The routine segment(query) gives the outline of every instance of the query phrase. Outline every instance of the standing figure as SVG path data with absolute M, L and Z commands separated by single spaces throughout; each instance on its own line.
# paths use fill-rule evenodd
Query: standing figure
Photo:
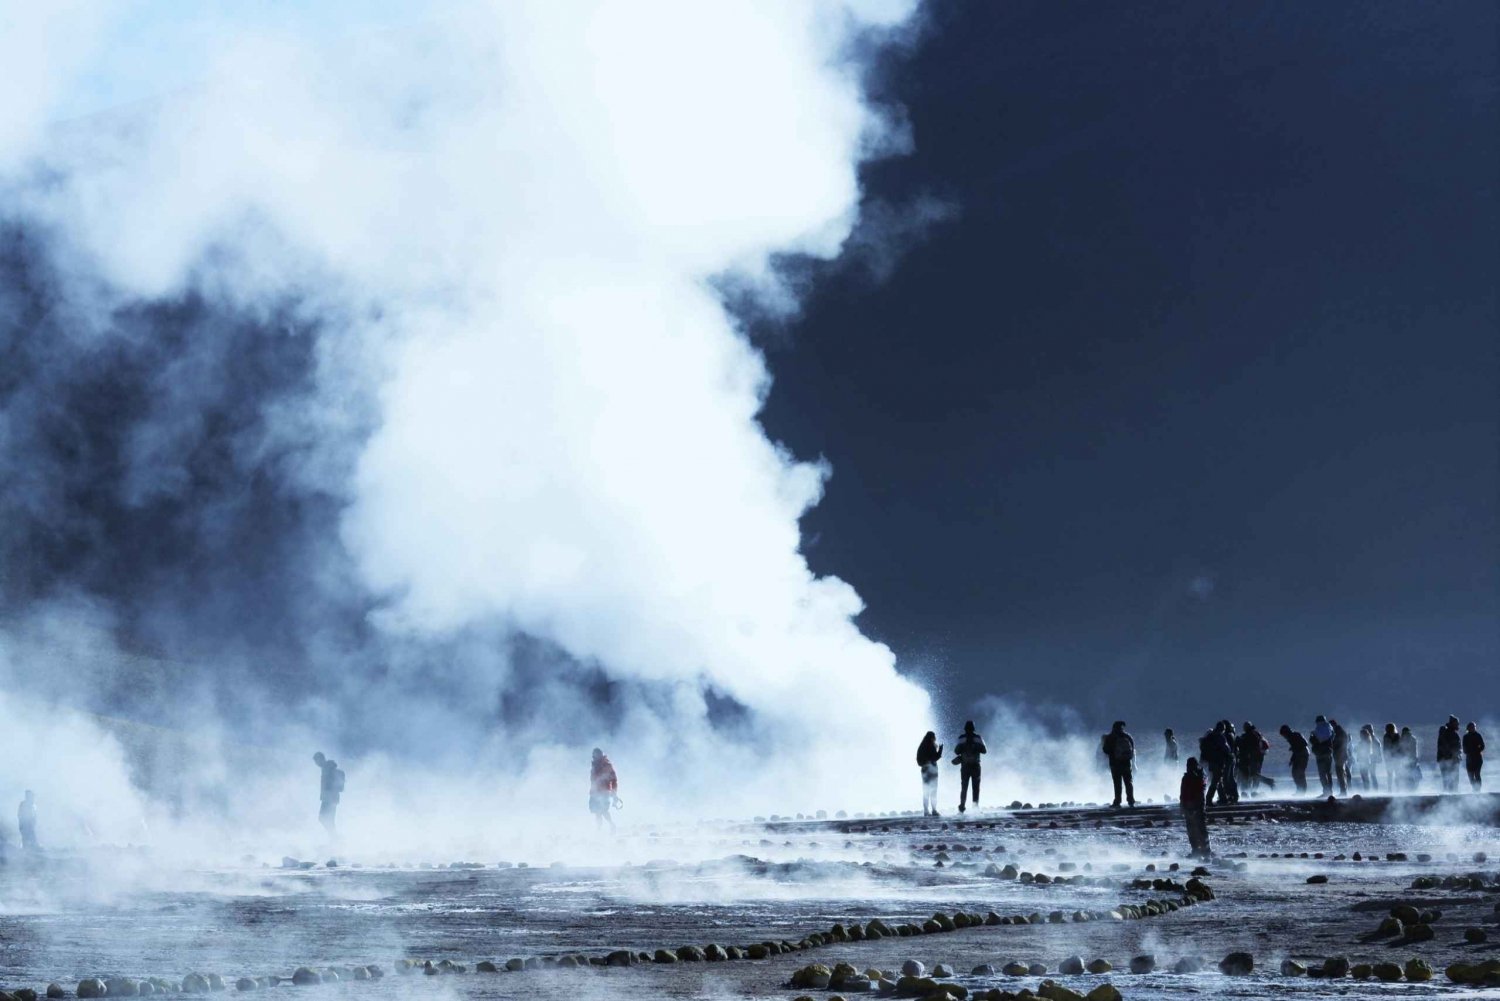
M 1373 725 L 1367 723 L 1362 726 L 1358 737 L 1357 754 L 1362 788 L 1366 790 L 1379 790 L 1379 773 L 1382 755 L 1380 739 L 1375 733 Z
M 1385 764 L 1388 790 L 1394 793 L 1399 783 L 1404 784 L 1405 776 L 1400 767 L 1401 758 L 1400 737 L 1395 724 L 1389 721 L 1385 726 L 1383 735 L 1381 739 L 1383 760 Z
M 1478 792 L 1482 787 L 1481 776 L 1485 743 L 1481 733 L 1477 729 L 1476 723 L 1471 721 L 1467 725 L 1462 741 L 1462 748 L 1465 760 L 1466 771 L 1473 791 Z
M 920 769 L 923 793 L 923 816 L 938 816 L 937 801 L 939 766 L 943 753 L 943 746 L 936 743 L 935 733 L 929 730 L 917 748 L 916 759 Z
M 589 808 L 596 818 L 596 828 L 602 828 L 607 821 L 611 833 L 616 829 L 610 811 L 619 803 L 617 774 L 611 762 L 601 749 L 597 748 L 592 749 L 591 766 Z
M 334 760 L 327 758 L 321 751 L 314 754 L 313 759 L 320 769 L 320 802 L 319 821 L 331 837 L 336 835 L 336 814 L 344 787 L 345 775 Z
M 1282 724 L 1279 730 L 1280 735 L 1287 741 L 1290 753 L 1290 768 L 1296 791 L 1305 793 L 1307 789 L 1306 773 L 1309 759 L 1309 744 L 1305 736 L 1294 730 L 1287 724 Z
M 1240 782 L 1249 796 L 1266 781 L 1262 777 L 1264 758 L 1268 745 L 1252 722 L 1246 721 L 1238 741 L 1238 769 Z
M 988 752 L 982 737 L 976 732 L 972 721 L 967 721 L 964 727 L 964 732 L 955 745 L 956 753 L 952 763 L 960 765 L 961 795 L 958 808 L 960 813 L 965 812 L 967 799 L 972 788 L 972 801 L 977 808 L 980 800 L 981 756 Z
M 1114 794 L 1113 806 L 1118 809 L 1121 805 L 1122 789 L 1129 806 L 1133 808 L 1135 804 L 1133 789 L 1133 765 L 1135 750 L 1133 738 L 1125 729 L 1126 723 L 1122 721 L 1115 721 L 1110 732 L 1103 737 L 1101 744 L 1101 752 L 1106 755 L 1109 762 Z
M 22 848 L 27 851 L 33 852 L 39 850 L 39 844 L 36 832 L 37 816 L 34 792 L 30 790 L 25 790 L 24 797 L 18 808 L 18 823 Z
M 1233 767 L 1233 756 L 1224 722 L 1220 721 L 1200 739 L 1200 763 L 1208 770 L 1209 784 L 1206 795 L 1209 802 L 1218 801 L 1221 805 L 1229 802 L 1230 773 Z
M 1436 742 L 1436 760 L 1444 792 L 1456 792 L 1458 788 L 1458 772 L 1462 741 L 1460 730 L 1460 723 L 1457 717 L 1450 715 L 1447 722 L 1439 729 Z
M 1310 742 L 1313 755 L 1316 760 L 1323 798 L 1333 794 L 1333 741 L 1334 731 L 1324 715 L 1317 715 Z
M 1203 771 L 1196 758 L 1190 757 L 1186 763 L 1186 769 L 1181 781 L 1179 802 L 1188 836 L 1191 856 L 1205 858 L 1210 856 L 1206 815 L 1206 785 Z
M 1167 728 L 1164 732 L 1164 741 L 1165 745 L 1164 758 L 1164 763 L 1175 765 L 1179 759 L 1179 750 L 1173 729 Z
M 1422 770 L 1420 762 L 1420 752 L 1417 738 L 1409 726 L 1402 726 L 1399 736 L 1399 751 L 1405 774 L 1404 780 L 1408 788 L 1415 790 L 1419 788 L 1422 778 Z
M 1351 754 L 1351 741 L 1346 729 L 1335 719 L 1329 721 L 1333 731 L 1332 747 L 1335 776 L 1338 784 L 1340 796 L 1347 796 L 1352 777 L 1350 764 Z

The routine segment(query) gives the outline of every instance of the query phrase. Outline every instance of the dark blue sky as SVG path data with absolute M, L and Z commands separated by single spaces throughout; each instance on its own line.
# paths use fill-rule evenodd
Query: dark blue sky
M 1228 716 L 1278 722 L 1328 711 L 1424 720 L 1494 705 L 1500 690 L 1500 237 L 1495 185 L 1500 177 L 1500 8 L 1491 3 L 1270 5 L 989 3 L 935 3 L 921 45 L 886 65 L 879 87 L 909 111 L 916 151 L 866 170 L 868 197 L 900 205 L 930 194 L 956 206 L 958 215 L 913 244 L 883 284 L 852 268 L 816 272 L 806 313 L 791 330 L 765 336 L 777 380 L 764 418 L 769 431 L 804 456 L 826 455 L 836 470 L 825 502 L 805 520 L 814 568 L 852 581 L 870 605 L 861 622 L 942 692 L 954 712 L 987 691 L 1075 705 L 1091 716 L 1193 722 Z

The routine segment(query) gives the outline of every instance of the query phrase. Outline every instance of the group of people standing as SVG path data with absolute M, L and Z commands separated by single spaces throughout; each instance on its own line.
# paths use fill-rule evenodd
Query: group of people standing
M 956 743 L 952 763 L 960 767 L 960 800 L 957 811 L 964 813 L 971 793 L 973 803 L 977 807 L 980 801 L 981 757 L 988 751 L 981 735 L 977 733 L 973 721 L 968 721 Z M 940 816 L 937 808 L 938 770 L 944 754 L 944 745 L 938 744 L 935 732 L 929 730 L 920 742 L 916 756 L 922 779 L 924 816 Z
M 1309 737 L 1284 725 L 1280 732 L 1288 744 L 1293 781 L 1298 791 L 1307 790 L 1306 772 L 1310 758 L 1316 762 L 1322 795 L 1346 795 L 1355 786 L 1354 773 L 1357 768 L 1361 790 L 1379 790 L 1382 770 L 1387 791 L 1418 788 L 1424 775 L 1418 739 L 1410 727 L 1387 723 L 1379 735 L 1372 724 L 1364 724 L 1353 739 L 1337 720 L 1318 715 Z M 1468 722 L 1466 731 L 1461 732 L 1459 719 L 1452 715 L 1437 733 L 1436 763 L 1444 792 L 1459 791 L 1459 765 L 1462 760 L 1473 791 L 1481 791 L 1485 741 L 1475 722 Z

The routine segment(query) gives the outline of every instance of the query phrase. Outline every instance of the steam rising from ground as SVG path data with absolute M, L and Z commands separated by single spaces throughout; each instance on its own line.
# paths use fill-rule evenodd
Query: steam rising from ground
M 858 162 L 899 149 L 901 130 L 862 98 L 860 52 L 904 29 L 912 3 L 549 3 L 449 3 L 427 18 L 369 23 L 365 9 L 217 17 L 149 3 L 40 5 L 6 12 L 12 85 L 0 105 L 0 152 L 6 281 L 0 288 L 0 333 L 19 366 L 0 392 L 0 509 L 5 575 L 9 685 L 210 735 L 192 757 L 192 796 L 233 814 L 263 774 L 310 787 L 312 748 L 371 755 L 349 792 L 389 771 L 385 797 L 424 781 L 395 762 L 466 766 L 496 798 L 576 815 L 582 795 L 580 748 L 609 744 L 643 807 L 806 804 L 837 790 L 852 802 L 887 791 L 928 721 L 928 699 L 853 622 L 862 604 L 849 584 L 812 574 L 800 552 L 798 518 L 820 498 L 828 468 L 793 457 L 756 423 L 770 375 L 709 284 L 729 272 L 779 310 L 791 305 L 769 262 L 774 253 L 837 256 L 858 216 Z M 78 651 L 28 645 L 42 619 L 55 634 L 93 636 L 89 657 L 109 662 L 117 642 L 160 658 L 160 667 L 66 684 Z M 225 746 L 276 744 L 250 766 L 225 766 Z

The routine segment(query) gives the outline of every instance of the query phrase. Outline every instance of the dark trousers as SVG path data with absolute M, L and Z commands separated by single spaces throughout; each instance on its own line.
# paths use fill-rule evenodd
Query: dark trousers
M 1118 762 L 1111 760 L 1110 765 L 1114 794 L 1114 806 L 1118 807 L 1121 801 L 1122 787 L 1127 801 L 1131 806 L 1135 805 L 1133 789 L 1133 762 L 1129 761 Z
M 1438 761 L 1438 765 L 1441 777 L 1441 783 L 1444 791 L 1458 791 L 1458 758 L 1449 758 Z
M 1191 854 L 1206 857 L 1209 853 L 1208 832 L 1205 807 L 1201 806 L 1182 808 L 1189 841 Z
M 1308 763 L 1307 755 L 1291 757 L 1290 766 L 1295 788 L 1300 792 L 1305 792 L 1307 788 L 1307 780 L 1306 776 Z
M 338 805 L 337 801 L 322 800 L 320 804 L 319 820 L 323 827 L 331 834 L 335 831 L 336 812 Z
M 960 808 L 965 806 L 971 787 L 972 789 L 972 801 L 977 806 L 980 801 L 980 789 L 981 767 L 977 764 L 962 764 L 961 769 L 961 785 Z
M 33 851 L 37 850 L 39 846 L 36 835 L 36 829 L 35 824 L 26 824 L 22 823 L 19 829 L 23 849 L 29 851 Z
M 1322 787 L 1322 795 L 1327 796 L 1331 795 L 1333 791 L 1333 760 L 1331 755 L 1316 755 L 1319 779 Z
M 936 765 L 921 766 L 924 815 L 935 813 L 937 809 L 938 777 L 938 769 Z
M 1465 762 L 1467 774 L 1473 790 L 1478 791 L 1482 788 L 1481 774 L 1483 761 L 1482 755 L 1468 755 Z

